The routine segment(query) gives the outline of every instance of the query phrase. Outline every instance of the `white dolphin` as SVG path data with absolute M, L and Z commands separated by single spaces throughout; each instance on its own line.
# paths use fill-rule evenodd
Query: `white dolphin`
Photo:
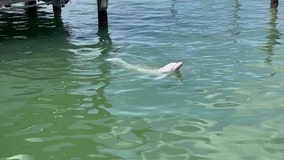
M 161 68 L 158 69 L 158 72 L 165 73 L 178 72 L 180 68 L 181 68 L 183 63 L 181 62 L 172 62 L 166 65 Z
M 162 67 L 157 69 L 152 69 L 144 67 L 136 66 L 138 65 L 133 65 L 124 61 L 120 58 L 110 58 L 105 60 L 118 63 L 121 65 L 127 68 L 135 70 L 139 72 L 145 73 L 156 74 L 165 74 L 178 73 L 180 68 L 182 67 L 183 63 L 181 62 L 173 62 L 169 63 Z

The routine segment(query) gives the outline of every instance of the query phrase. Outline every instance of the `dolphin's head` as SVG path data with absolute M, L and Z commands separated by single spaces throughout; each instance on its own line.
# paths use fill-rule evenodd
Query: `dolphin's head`
M 164 73 L 178 72 L 180 68 L 181 68 L 183 63 L 181 62 L 172 62 L 166 65 L 161 68 L 158 69 L 159 72 Z

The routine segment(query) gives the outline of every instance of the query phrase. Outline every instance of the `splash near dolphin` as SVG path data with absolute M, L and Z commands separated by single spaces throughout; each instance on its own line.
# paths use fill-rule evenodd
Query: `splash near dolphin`
M 165 75 L 173 73 L 178 73 L 183 64 L 182 62 L 173 62 L 169 63 L 162 67 L 157 69 L 153 69 L 145 67 L 143 67 L 131 64 L 124 61 L 120 58 L 110 58 L 106 61 L 114 62 L 118 64 L 123 66 L 123 67 L 138 71 L 139 72 L 151 74 L 163 74 Z

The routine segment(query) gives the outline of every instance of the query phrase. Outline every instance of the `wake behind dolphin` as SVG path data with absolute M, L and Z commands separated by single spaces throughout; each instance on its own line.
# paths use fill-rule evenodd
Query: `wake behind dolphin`
M 164 75 L 174 73 L 178 73 L 180 68 L 181 68 L 183 63 L 181 62 L 173 62 L 169 63 L 166 65 L 162 67 L 157 69 L 153 69 L 145 67 L 143 67 L 136 65 L 131 64 L 124 61 L 120 58 L 110 58 L 105 60 L 117 63 L 123 66 L 123 67 L 138 71 L 139 72 L 151 74 L 162 74 Z

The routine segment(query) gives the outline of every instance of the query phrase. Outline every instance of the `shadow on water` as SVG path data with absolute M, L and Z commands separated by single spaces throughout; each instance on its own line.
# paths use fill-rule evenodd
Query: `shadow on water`
M 102 55 L 106 55 L 112 48 L 111 45 L 112 47 L 112 41 L 109 35 L 108 31 L 108 27 L 100 27 L 97 34 L 99 37 L 99 45 L 102 50 L 101 53 Z
M 239 0 L 235 0 L 233 4 L 233 8 L 234 8 L 232 12 L 233 13 L 232 22 L 233 27 L 231 31 L 234 35 L 239 35 L 240 33 L 240 26 L 239 22 L 240 18 L 239 14 L 240 8 L 240 4 Z
M 71 76 L 83 76 L 76 80 L 78 84 L 86 82 L 81 82 L 80 78 L 85 77 L 91 84 L 84 87 L 89 88 L 85 90 L 90 90 L 95 86 L 95 93 L 90 94 L 83 98 L 92 99 L 92 107 L 90 108 L 87 107 L 86 110 L 97 110 L 98 112 L 95 117 L 93 114 L 87 115 L 86 119 L 95 119 L 111 115 L 106 109 L 112 106 L 108 101 L 105 95 L 105 89 L 109 84 L 109 77 L 108 77 L 110 70 L 110 66 L 105 59 L 110 55 L 108 54 L 112 49 L 112 41 L 110 37 L 108 32 L 108 28 L 99 28 L 97 33 L 97 37 L 98 41 L 95 43 L 78 44 L 74 44 L 71 46 L 71 50 L 74 54 L 68 55 L 69 59 L 71 71 Z
M 62 22 L 61 16 L 56 16 L 51 12 L 46 11 L 46 8 L 33 8 L 33 10 L 17 9 L 10 11 L 0 12 L 0 54 L 4 54 L 11 57 L 11 53 L 25 53 L 40 52 L 51 49 L 57 50 L 55 49 L 67 48 L 69 45 L 68 38 L 72 35 L 70 28 Z
M 172 0 L 171 7 L 171 9 L 170 9 L 172 17 L 176 20 L 177 11 L 176 8 L 176 0 Z
M 50 12 L 42 11 L 36 8 L 33 8 L 33 10 L 26 10 L 22 9 L 14 10 L 11 12 L 0 12 L 0 35 L 1 41 L 9 39 L 24 39 L 42 37 L 46 37 L 59 36 L 66 35 L 63 37 L 68 37 L 70 34 L 70 30 L 66 27 L 63 24 L 62 20 L 60 16 L 54 16 L 54 14 Z
M 99 42 L 98 43 L 96 47 L 100 49 L 100 53 L 102 53 L 97 57 L 97 61 L 101 64 L 98 65 L 98 69 L 100 70 L 100 76 L 98 79 L 98 84 L 100 83 L 104 84 L 97 90 L 98 97 L 96 101 L 95 99 L 94 101 L 101 102 L 103 103 L 99 104 L 95 103 L 94 106 L 96 108 L 100 108 L 101 112 L 103 109 L 105 113 L 104 115 L 109 115 L 111 114 L 104 109 L 99 107 L 102 106 L 108 108 L 112 106 L 110 103 L 108 103 L 107 97 L 104 95 L 105 91 L 104 92 L 105 88 L 109 85 L 109 80 L 108 76 L 111 69 L 110 70 L 110 66 L 105 60 L 108 56 L 108 54 L 112 48 L 112 41 L 109 35 L 108 31 L 108 27 L 99 27 L 98 34 L 97 32 Z
M 52 74 L 56 75 L 60 74 L 60 76 L 54 77 L 41 76 L 37 73 L 38 79 L 51 78 L 66 79 L 62 76 L 65 74 L 65 77 L 74 77 L 78 83 L 86 83 L 79 80 L 83 78 L 87 77 L 89 82 L 100 87 L 96 89 L 96 95 L 92 96 L 93 107 L 96 108 L 105 113 L 100 115 L 110 115 L 102 106 L 109 107 L 111 106 L 104 95 L 104 89 L 108 86 L 109 82 L 107 77 L 110 67 L 104 59 L 108 56 L 108 52 L 112 49 L 112 42 L 108 32 L 108 28 L 99 28 L 97 34 L 98 42 L 94 44 L 79 45 L 75 45 L 69 42 L 69 39 L 72 35 L 71 31 L 62 21 L 61 17 L 50 12 L 42 11 L 41 8 L 34 8 L 30 10 L 18 9 L 11 12 L 0 12 L 0 61 L 7 62 L 5 61 L 11 60 L 11 65 L 19 65 L 12 62 L 16 60 L 21 63 L 33 61 L 24 67 L 32 72 L 36 72 L 41 69 L 37 68 L 40 63 L 50 70 L 58 70 L 59 73 L 53 72 Z M 85 52 L 84 49 L 88 48 L 92 50 L 91 52 L 95 50 L 99 51 L 101 54 L 91 61 L 84 59 L 84 53 L 79 53 L 78 55 L 74 56 L 63 50 L 71 48 L 80 52 Z M 79 84 L 78 84 L 78 87 L 89 87 Z M 46 60 L 48 58 L 53 62 L 52 64 Z M 82 77 L 81 72 L 87 72 Z M 19 56 L 18 53 L 27 53 Z M 27 78 L 31 78 L 32 75 L 27 75 Z M 96 72 L 96 75 L 95 75 L 91 72 Z M 16 53 L 12 57 L 12 53 Z M 7 72 L 3 70 L 3 74 Z M 40 74 L 48 74 L 44 72 Z M 40 56 L 35 57 L 36 54 Z M 27 90 L 30 87 L 26 87 Z M 17 95 L 21 95 L 19 92 Z
M 264 46 L 263 45 L 263 49 L 267 54 L 268 55 L 266 59 L 265 60 L 266 63 L 271 64 L 272 62 L 272 56 L 274 55 L 273 50 L 275 45 L 280 44 L 278 41 L 280 38 L 281 34 L 277 28 L 277 12 L 278 14 L 277 4 L 271 4 L 270 13 L 270 18 L 268 31 L 268 35 L 266 36 L 266 40 L 267 40 Z
M 1 148 L 5 148 L 2 155 L 0 157 L 5 159 L 21 153 L 26 153 L 19 156 L 29 156 L 35 159 L 49 159 L 52 153 L 54 158 L 64 159 L 74 157 L 82 157 L 98 153 L 96 147 L 101 145 L 97 134 L 109 131 L 111 127 L 106 124 L 111 122 L 104 122 L 105 118 L 112 118 L 110 114 L 107 110 L 111 105 L 105 95 L 105 89 L 110 83 L 109 77 L 110 65 L 105 60 L 109 52 L 112 48 L 112 42 L 107 28 L 101 28 L 97 34 L 98 42 L 94 44 L 78 45 L 72 44 L 69 40 L 71 36 L 71 32 L 62 21 L 60 17 L 54 17 L 52 13 L 39 10 L 36 13 L 21 10 L 14 12 L 10 12 L 0 13 L 0 71 L 1 75 L 0 80 L 2 86 L 0 90 L 0 109 L 2 113 L 0 120 L 0 140 L 3 142 Z M 55 148 L 56 144 L 61 144 L 65 147 L 69 147 L 63 155 Z M 73 49 L 77 52 L 73 54 L 63 49 Z M 90 54 L 97 55 L 93 58 L 88 57 Z M 17 54 L 20 52 L 29 52 L 25 54 Z M 86 144 L 91 147 L 85 148 Z M 5 94 L 4 90 L 10 92 Z

